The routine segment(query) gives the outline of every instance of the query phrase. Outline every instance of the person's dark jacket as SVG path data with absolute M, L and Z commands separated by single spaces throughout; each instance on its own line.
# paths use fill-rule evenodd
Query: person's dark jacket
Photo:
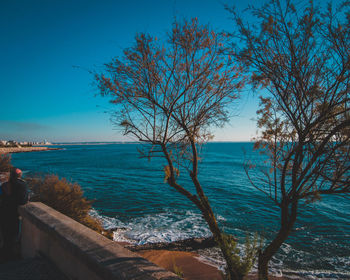
M 2 184 L 1 189 L 1 213 L 3 218 L 7 218 L 14 217 L 14 216 L 18 217 L 18 206 L 26 204 L 28 200 L 28 192 L 26 182 L 21 179 L 16 179 L 12 187 L 10 192 L 7 190 L 11 189 L 9 187 L 9 182 Z

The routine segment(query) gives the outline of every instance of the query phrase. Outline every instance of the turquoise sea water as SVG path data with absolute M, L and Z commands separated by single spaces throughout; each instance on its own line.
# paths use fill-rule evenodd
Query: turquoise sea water
M 13 164 L 23 170 L 26 175 L 38 173 L 52 173 L 69 179 L 80 184 L 88 198 L 94 199 L 94 214 L 102 218 L 106 227 L 120 228 L 115 234 L 115 240 L 127 239 L 132 242 L 141 244 L 150 242 L 171 241 L 192 237 L 209 236 L 210 233 L 199 212 L 193 205 L 164 182 L 163 159 L 155 158 L 150 161 L 140 158 L 137 150 L 138 144 L 110 144 L 102 145 L 94 144 L 92 145 L 63 145 L 63 150 L 12 154 Z M 278 229 L 278 209 L 266 196 L 255 189 L 249 182 L 243 168 L 244 159 L 252 159 L 262 163 L 262 157 L 252 150 L 252 143 L 211 143 L 204 146 L 199 176 L 208 197 L 214 209 L 221 227 L 226 231 L 242 238 L 242 244 L 245 235 L 260 232 L 267 240 L 273 237 Z M 292 271 L 312 279 L 333 279 L 337 278 L 350 279 L 350 200 L 339 197 L 326 197 L 314 204 L 301 205 L 298 220 L 290 237 L 272 261 L 272 270 L 278 274 L 282 270 L 287 273 Z M 185 170 L 181 174 L 181 183 L 186 186 L 191 186 Z

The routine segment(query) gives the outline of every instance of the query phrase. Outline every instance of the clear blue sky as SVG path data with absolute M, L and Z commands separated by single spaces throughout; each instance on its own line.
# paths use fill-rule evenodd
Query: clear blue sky
M 112 57 L 119 56 L 123 49 L 132 45 L 136 33 L 145 32 L 161 37 L 170 29 L 174 18 L 187 18 L 198 17 L 200 23 L 209 24 L 216 30 L 228 29 L 233 24 L 223 6 L 228 1 L 206 0 L 126 0 L 120 1 L 86 0 L 0 0 L 0 98 L 1 102 L 0 121 L 0 139 L 7 139 L 37 141 L 45 139 L 54 142 L 81 141 L 108 141 L 131 140 L 122 136 L 111 124 L 109 114 L 104 112 L 113 109 L 106 99 L 94 96 L 97 92 L 92 84 L 92 77 L 87 70 L 98 69 L 102 64 L 110 61 Z M 256 125 L 251 119 L 255 117 L 256 105 L 256 98 L 244 98 L 239 105 L 238 116 L 232 119 L 231 123 L 223 129 L 215 131 L 215 141 L 247 141 L 255 135 Z M 235 1 L 230 3 L 242 8 L 254 1 Z

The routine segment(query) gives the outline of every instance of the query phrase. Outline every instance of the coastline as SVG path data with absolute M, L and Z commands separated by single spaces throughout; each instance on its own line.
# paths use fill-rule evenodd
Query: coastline
M 167 270 L 174 272 L 180 272 L 185 280 L 223 280 L 222 263 L 216 263 L 209 252 L 213 249 L 216 251 L 221 251 L 217 247 L 212 237 L 207 238 L 192 238 L 168 243 L 164 242 L 156 243 L 149 243 L 141 245 L 136 245 L 125 242 L 116 242 L 120 245 L 138 254 L 144 258 Z M 270 274 L 269 279 L 274 280 L 288 280 L 295 279 L 284 275 L 282 276 L 278 276 Z M 258 278 L 257 273 L 253 271 L 248 274 L 245 279 L 250 280 L 257 280 Z M 300 277 L 297 279 L 305 279 Z
M 223 276 L 223 272 L 216 266 L 205 261 L 203 259 L 197 252 L 180 251 L 166 250 L 143 250 L 135 252 L 149 261 L 154 263 L 159 266 L 165 269 L 176 273 L 176 271 L 181 272 L 185 280 L 224 280 Z M 296 278 L 290 278 L 287 276 L 276 276 L 270 274 L 268 279 L 275 280 L 291 280 Z M 256 272 L 250 272 L 245 279 L 250 280 L 258 280 L 258 276 Z M 301 277 L 297 279 L 305 279 Z
M 47 151 L 52 150 L 59 150 L 62 148 L 51 148 L 43 146 L 39 146 L 41 147 L 1 147 L 0 150 L 0 154 L 16 153 L 29 152 Z
M 154 263 L 159 266 L 167 270 L 174 272 L 178 271 L 182 273 L 184 280 L 224 280 L 223 276 L 223 272 L 215 265 L 203 260 L 202 256 L 197 252 L 179 251 L 167 250 L 144 250 L 135 252 L 149 261 Z M 276 276 L 270 273 L 269 278 L 271 280 L 292 280 L 297 278 L 291 278 L 285 275 L 281 276 Z M 248 274 L 245 279 L 248 280 L 258 280 L 257 272 L 252 271 Z M 297 280 L 298 279 L 302 280 L 303 278 L 298 276 Z

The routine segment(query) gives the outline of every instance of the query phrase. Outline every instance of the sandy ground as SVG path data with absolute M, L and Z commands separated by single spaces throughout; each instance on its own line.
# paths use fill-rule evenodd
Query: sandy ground
M 7 148 L 0 148 L 0 154 L 14 153 L 27 152 L 43 151 L 52 150 L 57 150 L 58 148 L 40 147 L 11 147 Z
M 146 259 L 170 271 L 175 272 L 175 270 L 182 272 L 183 278 L 186 280 L 223 280 L 222 273 L 214 266 L 201 262 L 198 258 L 199 256 L 195 253 L 191 252 L 179 251 L 157 250 L 143 250 L 141 251 L 135 252 L 140 255 Z M 286 280 L 289 278 L 282 277 L 278 277 L 270 276 L 269 279 L 272 280 Z M 249 274 L 246 279 L 249 280 L 256 280 L 258 279 L 257 275 Z
M 184 279 L 189 280 L 222 280 L 222 274 L 216 267 L 208 265 L 202 262 L 201 262 L 196 258 L 199 256 L 194 253 L 190 252 L 177 251 L 157 250 L 145 250 L 137 252 L 138 254 L 161 267 L 173 272 L 177 269 L 179 271 L 183 273 Z

